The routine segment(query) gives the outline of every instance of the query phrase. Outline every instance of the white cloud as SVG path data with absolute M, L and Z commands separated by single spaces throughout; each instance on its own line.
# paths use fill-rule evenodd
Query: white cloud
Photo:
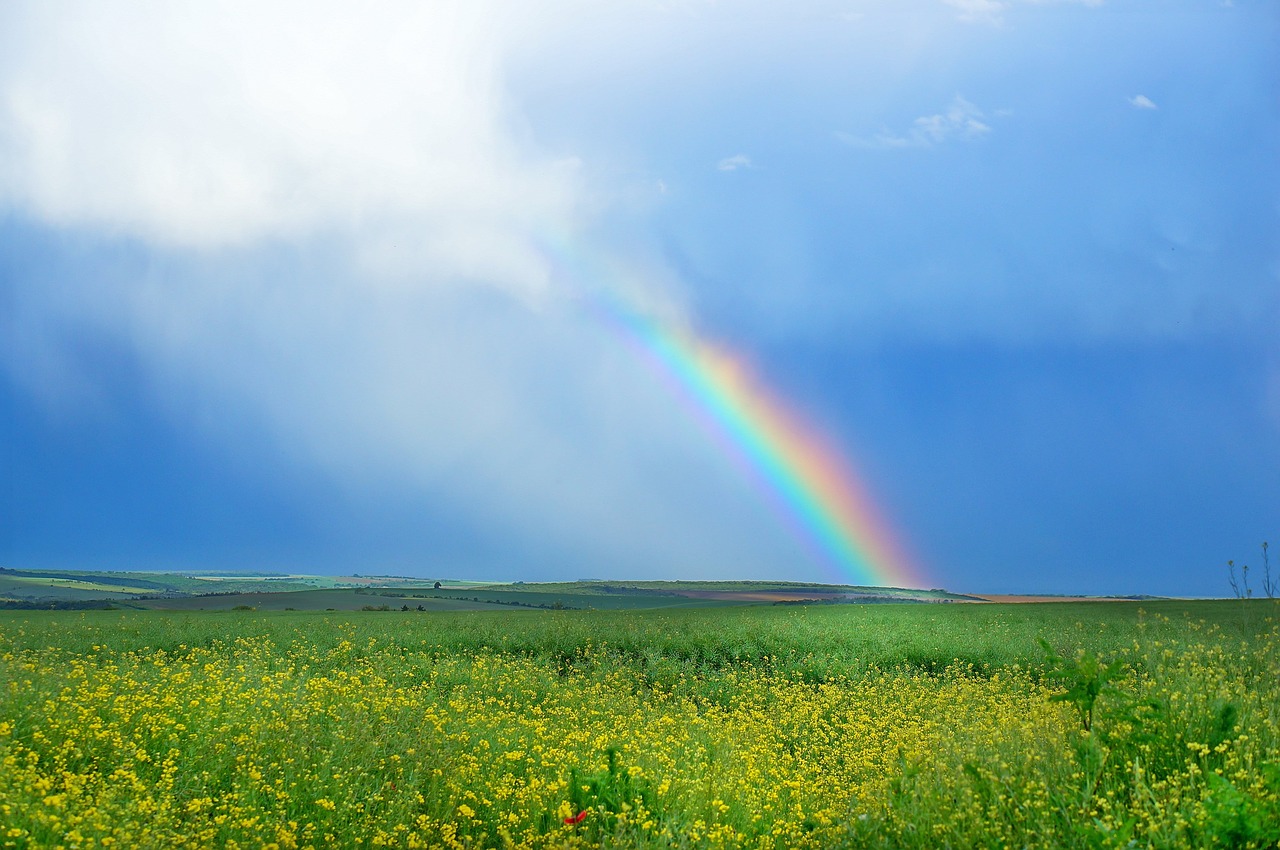
M 537 289 L 546 273 L 514 237 L 537 222 L 564 219 L 573 213 L 576 177 L 561 163 L 512 144 L 501 76 L 501 30 L 486 3 L 384 3 L 355 15 L 343 3 L 257 3 L 244 1 L 213 5 L 194 3 L 45 3 L 21 5 L 9 15 L 0 45 L 7 54 L 0 84 L 0 198 L 42 220 L 60 226 L 94 226 L 176 247 L 206 249 L 334 231 L 372 248 L 377 264 L 405 261 L 416 271 L 484 278 L 519 289 Z M 435 233 L 402 257 L 390 258 L 384 248 L 414 233 Z
M 741 169 L 754 167 L 750 157 L 744 154 L 737 154 L 732 156 L 721 159 L 716 166 L 719 171 L 730 172 Z
M 1008 8 L 1008 3 L 1001 0 L 942 0 L 945 4 L 956 9 L 960 20 L 972 21 L 979 20 L 991 22 L 999 22 L 1003 13 Z
M 1139 94 L 1129 98 L 1128 102 L 1134 107 L 1139 109 L 1152 110 L 1159 109 L 1154 102 L 1144 95 Z
M 973 141 L 991 133 L 991 126 L 984 121 L 985 115 L 979 108 L 958 94 L 945 112 L 916 118 L 909 129 L 899 134 L 886 129 L 871 137 L 860 137 L 844 132 L 837 132 L 836 137 L 845 143 L 858 147 L 893 149 L 898 148 L 920 148 L 931 147 L 954 141 Z
M 1076 3 L 1089 7 L 1103 6 L 1104 0 L 941 0 L 944 4 L 957 10 L 957 17 L 963 21 L 1002 24 L 1004 13 L 1015 5 L 1045 5 L 1063 3 Z

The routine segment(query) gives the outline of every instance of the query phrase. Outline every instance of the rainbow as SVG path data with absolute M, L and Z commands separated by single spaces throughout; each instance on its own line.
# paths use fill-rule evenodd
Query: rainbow
M 819 562 L 824 563 L 838 583 L 908 588 L 927 586 L 846 460 L 826 440 L 766 388 L 740 356 L 675 325 L 665 324 L 626 306 L 614 292 L 599 292 L 584 299 L 590 313 L 619 335 L 664 377 L 738 466 L 752 478 L 786 524 Z

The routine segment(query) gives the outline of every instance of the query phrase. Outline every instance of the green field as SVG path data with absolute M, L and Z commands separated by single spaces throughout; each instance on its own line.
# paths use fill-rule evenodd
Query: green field
M 204 594 L 264 591 L 283 592 L 338 586 L 332 577 L 244 573 L 229 575 L 219 575 L 202 573 L 47 570 L 23 570 L 0 568 L 0 600 L 19 603 L 44 604 L 72 601 L 99 600 L 116 602 L 143 597 L 177 597 Z
M 1280 840 L 1280 633 L 1274 602 L 1061 603 L 1033 605 L 735 605 L 647 610 L 355 611 L 0 611 L 0 663 L 6 683 L 0 713 L 0 846 L 742 847 L 1268 847 Z M 1087 690 L 1092 657 L 1117 662 L 1089 717 L 1074 701 L 1050 701 L 1074 683 Z
M 971 601 L 976 598 L 937 590 L 842 586 L 789 582 L 653 582 L 586 581 L 547 583 L 498 583 L 387 576 L 327 576 L 261 573 L 198 573 L 18 570 L 0 568 L 0 609 L 61 609 L 109 608 L 213 611 L 243 608 L 296 611 L 347 611 L 406 607 L 426 611 L 505 610 L 525 608 L 564 609 L 629 609 L 771 604 Z

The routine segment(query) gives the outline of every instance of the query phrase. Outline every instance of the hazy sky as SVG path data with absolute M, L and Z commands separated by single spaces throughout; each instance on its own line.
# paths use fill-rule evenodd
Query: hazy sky
M 839 449 L 930 585 L 962 591 L 1226 594 L 1225 560 L 1257 564 L 1261 540 L 1280 542 L 1280 11 L 1272 0 L 878 0 L 874 2 L 668 2 L 406 3 L 77 3 L 42 0 L 0 6 L 0 565 L 18 568 L 259 569 L 537 580 L 585 577 L 837 579 L 644 357 L 581 306 L 594 293 L 622 297 L 641 314 L 735 352 L 777 399 Z

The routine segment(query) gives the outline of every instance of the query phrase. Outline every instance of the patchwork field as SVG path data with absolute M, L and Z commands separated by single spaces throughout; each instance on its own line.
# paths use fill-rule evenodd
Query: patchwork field
M 0 602 L 10 606 L 47 607 L 73 602 L 97 601 L 115 603 L 206 596 L 213 598 L 241 593 L 284 593 L 326 589 L 381 587 L 396 587 L 421 584 L 423 580 L 398 577 L 327 576 L 269 573 L 150 572 L 54 570 L 23 570 L 0 567 Z
M 945 591 L 761 581 L 712 582 L 652 581 L 628 582 L 591 580 L 547 583 L 499 583 L 384 576 L 319 576 L 315 575 L 171 573 L 15 570 L 0 568 L 0 607 L 27 609 L 48 608 L 108 608 L 217 611 L 241 608 L 296 611 L 342 611 L 401 608 L 426 611 L 507 610 L 514 608 L 595 609 L 632 609 L 754 604 L 859 604 L 875 602 L 949 602 L 986 600 Z
M 1280 839 L 1280 632 L 1275 603 L 1230 601 L 1014 605 L 771 605 L 627 611 L 345 612 L 0 611 L 0 845 L 10 847 L 562 847 L 1268 847 Z

